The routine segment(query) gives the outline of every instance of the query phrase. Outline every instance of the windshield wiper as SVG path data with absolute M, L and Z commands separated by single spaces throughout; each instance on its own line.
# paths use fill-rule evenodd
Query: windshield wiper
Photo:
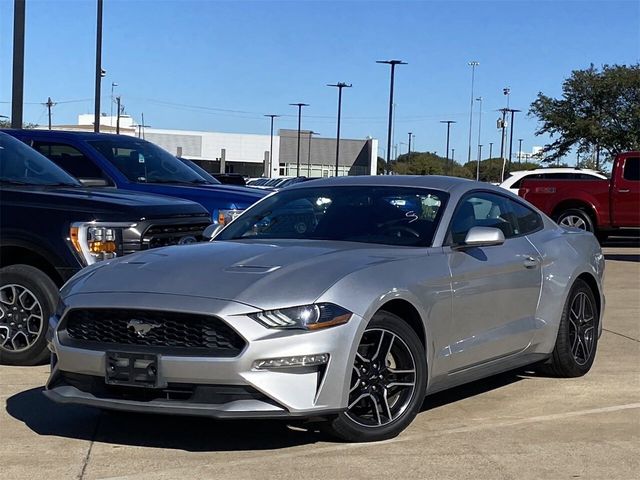
M 0 183 L 4 184 L 15 185 L 36 185 L 28 182 L 18 180 L 6 179 L 2 178 L 4 179 L 0 179 Z
M 160 179 L 156 180 L 148 180 L 143 183 L 154 184 L 178 184 L 183 185 L 204 184 L 208 184 L 207 180 L 202 180 L 187 181 L 168 179 Z

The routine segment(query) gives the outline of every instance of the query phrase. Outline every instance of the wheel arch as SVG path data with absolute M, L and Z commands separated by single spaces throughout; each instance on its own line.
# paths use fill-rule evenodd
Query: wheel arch
M 405 299 L 393 299 L 381 305 L 377 311 L 383 310 L 399 317 L 412 328 L 418 336 L 426 352 L 427 347 L 425 326 L 421 316 L 415 306 Z
M 22 246 L 12 245 L 4 245 L 0 247 L 0 268 L 18 264 L 24 264 L 38 269 L 45 273 L 59 289 L 64 282 L 62 278 L 53 265 L 48 259 L 31 249 Z
M 592 204 L 586 201 L 573 199 L 571 200 L 566 200 L 562 201 L 556 205 L 551 213 L 551 217 L 555 220 L 557 220 L 558 216 L 563 212 L 570 209 L 579 209 L 584 211 L 588 214 L 592 221 L 596 230 L 601 223 L 601 219 L 600 219 L 596 209 Z
M 591 273 L 585 272 L 577 276 L 576 280 L 581 280 L 585 282 L 589 287 L 593 293 L 596 303 L 597 310 L 600 314 L 602 306 L 601 302 L 602 302 L 600 289 L 597 280 Z

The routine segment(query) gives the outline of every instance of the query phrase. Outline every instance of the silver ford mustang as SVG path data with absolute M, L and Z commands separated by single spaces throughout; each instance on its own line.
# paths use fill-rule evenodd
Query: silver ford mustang
M 52 372 L 45 393 L 51 400 L 118 410 L 218 417 L 299 417 L 319 422 L 332 433 L 347 441 L 370 441 L 391 438 L 403 430 L 419 411 L 425 395 L 500 372 L 532 364 L 552 374 L 567 377 L 583 376 L 591 368 L 602 328 L 604 259 L 598 243 L 591 233 L 562 228 L 521 199 L 492 185 L 445 177 L 382 176 L 378 177 L 346 177 L 302 183 L 266 197 L 218 232 L 213 242 L 152 250 L 97 264 L 80 272 L 63 287 L 57 312 L 51 319 Z

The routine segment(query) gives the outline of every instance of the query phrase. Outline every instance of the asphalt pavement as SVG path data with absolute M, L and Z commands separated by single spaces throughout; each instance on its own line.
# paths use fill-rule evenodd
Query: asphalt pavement
M 229 478 L 240 479 L 492 479 L 640 479 L 640 248 L 636 240 L 612 239 L 605 249 L 606 259 L 605 290 L 607 305 L 603 332 L 593 370 L 585 377 L 574 379 L 546 378 L 527 371 L 511 372 L 426 398 L 422 411 L 408 429 L 396 439 L 374 444 L 345 444 L 332 441 L 320 433 L 274 421 L 218 421 L 179 417 L 104 413 L 91 408 L 55 405 L 41 394 L 49 367 L 0 367 L 0 398 L 5 408 L 0 408 L 0 479 L 83 479 L 106 478 L 149 479 Z

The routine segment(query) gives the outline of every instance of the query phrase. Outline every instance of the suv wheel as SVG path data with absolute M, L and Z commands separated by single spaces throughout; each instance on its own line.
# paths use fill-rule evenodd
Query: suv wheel
M 388 439 L 396 436 L 409 425 L 419 411 L 425 396 L 427 373 L 424 348 L 414 330 L 396 315 L 383 311 L 376 313 L 364 332 L 358 348 L 352 369 L 347 410 L 323 426 L 329 433 L 344 440 L 354 442 L 367 442 Z
M 0 269 L 0 363 L 12 365 L 33 365 L 42 363 L 50 356 L 46 344 L 46 334 L 48 326 L 48 319 L 54 313 L 58 293 L 58 289 L 49 277 L 40 270 L 27 265 L 13 265 Z

